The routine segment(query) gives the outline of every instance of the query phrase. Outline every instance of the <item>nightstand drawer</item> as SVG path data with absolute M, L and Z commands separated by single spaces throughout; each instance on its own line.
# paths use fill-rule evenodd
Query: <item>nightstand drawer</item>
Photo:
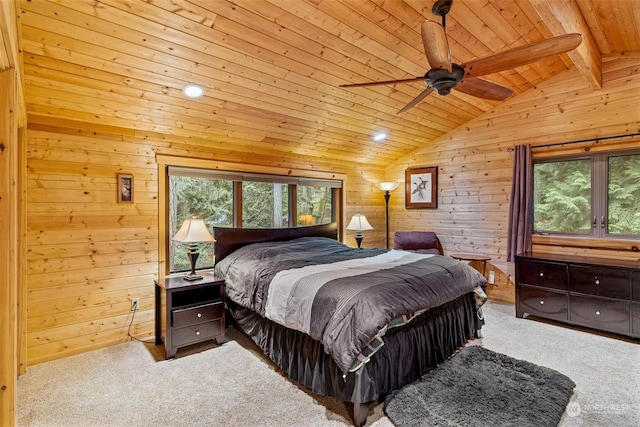
M 174 328 L 172 335 L 173 341 L 173 346 L 178 347 L 207 340 L 222 335 L 222 319 L 206 322 L 177 329 Z
M 172 311 L 173 318 L 173 322 L 172 324 L 174 328 L 179 328 L 221 318 L 223 314 L 224 307 L 222 302 L 218 302 L 214 303 L 183 309 L 177 309 Z
M 630 334 L 630 303 L 627 301 L 621 301 L 581 296 L 571 295 L 570 321 L 582 325 L 596 328 L 601 330 L 626 334 Z
M 546 318 L 557 320 L 568 320 L 568 297 L 566 293 L 554 292 L 543 289 L 524 286 L 520 286 L 519 293 L 518 309 L 523 313 L 528 313 L 534 315 L 539 315 Z

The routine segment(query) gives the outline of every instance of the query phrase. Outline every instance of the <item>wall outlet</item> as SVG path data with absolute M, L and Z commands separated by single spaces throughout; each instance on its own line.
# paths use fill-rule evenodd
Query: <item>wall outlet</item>
M 139 309 L 139 305 L 140 299 L 138 298 L 132 298 L 131 301 L 131 311 L 135 311 Z
M 494 284 L 495 282 L 495 270 L 494 272 L 493 270 L 489 272 L 488 279 L 488 283 L 490 284 Z

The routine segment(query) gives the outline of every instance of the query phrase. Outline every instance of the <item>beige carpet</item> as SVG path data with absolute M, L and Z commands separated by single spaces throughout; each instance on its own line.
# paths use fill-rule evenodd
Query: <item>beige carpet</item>
M 18 426 L 342 426 L 350 424 L 345 405 L 340 402 L 308 393 L 284 377 L 265 360 L 246 337 L 231 328 L 229 335 L 233 340 L 221 346 L 210 344 L 180 350 L 175 360 L 163 361 L 161 347 L 133 342 L 33 366 L 18 380 Z M 555 369 L 570 377 L 577 385 L 573 397 L 561 421 L 560 426 L 640 426 L 640 347 L 636 341 L 540 321 L 515 319 L 513 306 L 490 302 L 484 308 L 487 323 L 483 329 L 484 338 L 471 343 Z M 381 427 L 393 426 L 380 405 L 372 405 L 367 425 Z

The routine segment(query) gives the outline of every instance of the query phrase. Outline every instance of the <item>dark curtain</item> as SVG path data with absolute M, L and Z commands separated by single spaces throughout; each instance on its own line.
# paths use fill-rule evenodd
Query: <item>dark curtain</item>
M 519 145 L 515 147 L 514 156 L 513 176 L 509 215 L 507 258 L 508 263 L 515 261 L 515 255 L 527 251 L 531 251 L 532 213 L 532 172 L 531 149 L 530 145 Z

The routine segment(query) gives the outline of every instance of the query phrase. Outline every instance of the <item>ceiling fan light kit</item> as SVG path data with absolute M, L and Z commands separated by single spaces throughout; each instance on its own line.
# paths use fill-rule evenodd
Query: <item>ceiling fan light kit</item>
M 443 96 L 448 95 L 453 88 L 468 95 L 498 101 L 504 100 L 514 93 L 511 89 L 479 77 L 522 66 L 573 50 L 581 44 L 582 36 L 576 33 L 559 36 L 504 51 L 460 65 L 452 62 L 451 55 L 446 34 L 446 15 L 451 9 L 453 0 L 438 0 L 432 8 L 432 14 L 442 17 L 442 24 L 427 20 L 421 24 L 421 35 L 427 60 L 431 68 L 424 76 L 404 79 L 339 85 L 342 87 L 362 87 L 422 81 L 426 82 L 427 88 L 401 109 L 398 113 L 404 112 L 416 105 L 434 91 Z

